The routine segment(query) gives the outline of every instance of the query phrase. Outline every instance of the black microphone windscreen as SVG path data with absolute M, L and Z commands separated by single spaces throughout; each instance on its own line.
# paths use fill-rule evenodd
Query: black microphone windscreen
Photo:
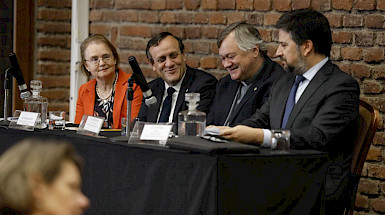
M 145 92 L 149 90 L 148 85 L 147 87 L 147 82 L 141 70 L 137 61 L 134 56 L 130 56 L 128 59 L 130 65 L 133 71 L 134 78 L 135 82 L 139 85 L 143 92 Z
M 15 53 L 14 52 L 10 52 L 9 57 L 11 65 L 13 69 L 13 74 L 15 77 L 19 86 L 24 85 L 25 83 L 20 67 Z
M 19 66 L 17 58 L 15 53 L 14 52 L 10 52 L 9 57 L 11 65 L 15 70 L 20 70 L 20 66 Z

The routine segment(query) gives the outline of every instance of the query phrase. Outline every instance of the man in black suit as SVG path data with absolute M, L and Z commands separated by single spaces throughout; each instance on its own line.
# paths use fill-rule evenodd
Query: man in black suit
M 283 62 L 285 68 L 292 71 L 275 82 L 267 101 L 251 118 L 244 121 L 239 125 L 232 128 L 226 127 L 220 127 L 220 134 L 224 137 L 236 141 L 251 144 L 260 144 L 267 147 L 271 145 L 271 133 L 269 129 L 285 129 L 291 132 L 290 140 L 291 148 L 300 149 L 313 149 L 328 152 L 330 163 L 327 170 L 325 193 L 325 206 L 326 214 L 343 214 L 343 204 L 357 129 L 357 125 L 359 101 L 359 86 L 356 80 L 342 71 L 329 60 L 332 41 L 330 28 L 327 18 L 319 12 L 305 9 L 285 13 L 279 20 L 277 26 L 279 33 L 279 46 L 276 52 Z
M 160 77 L 150 82 L 149 87 L 157 99 L 157 103 L 150 105 L 146 105 L 144 98 L 138 117 L 141 120 L 149 122 L 172 122 L 177 123 L 178 115 L 179 112 L 187 109 L 185 98 L 185 93 L 200 93 L 200 101 L 197 109 L 204 112 L 208 113 L 214 97 L 217 80 L 214 76 L 198 69 L 194 69 L 186 65 L 186 58 L 184 54 L 184 46 L 181 39 L 168 32 L 162 32 L 152 37 L 147 45 L 146 52 L 147 58 L 153 69 Z
M 213 104 L 207 117 L 207 125 L 221 125 L 232 126 L 248 118 L 265 102 L 268 97 L 270 88 L 276 79 L 283 75 L 284 71 L 280 65 L 274 62 L 266 55 L 267 49 L 259 34 L 258 30 L 250 24 L 243 22 L 238 22 L 230 25 L 221 32 L 218 38 L 217 43 L 219 50 L 219 54 L 223 65 L 229 74 L 218 82 L 215 96 Z

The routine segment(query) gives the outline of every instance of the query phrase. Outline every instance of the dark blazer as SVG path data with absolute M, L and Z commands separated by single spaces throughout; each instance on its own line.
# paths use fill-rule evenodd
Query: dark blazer
M 270 89 L 274 82 L 285 73 L 282 67 L 268 57 L 266 57 L 259 74 L 257 76 L 256 81 L 254 81 L 234 111 L 232 116 L 229 120 L 229 125 L 232 126 L 250 117 L 254 113 L 256 109 L 260 108 L 262 105 L 268 98 Z M 207 117 L 207 125 L 224 125 L 226 119 L 229 113 L 238 88 L 241 83 L 231 79 L 230 74 L 219 80 L 216 88 L 216 92 L 213 104 Z
M 325 195 L 327 200 L 337 199 L 341 199 L 346 186 L 357 130 L 357 121 L 359 114 L 359 86 L 356 80 L 349 75 L 343 72 L 335 65 L 328 61 L 318 72 L 311 81 L 294 107 L 287 123 L 286 129 L 289 129 L 291 133 L 290 140 L 291 148 L 300 149 L 313 149 L 328 152 L 330 160 L 329 166 L 327 170 Z M 270 95 L 266 103 L 249 118 L 240 124 L 249 126 L 270 129 L 278 129 L 280 128 L 287 98 L 295 78 L 295 76 L 287 73 L 275 83 L 271 90 Z
M 191 68 L 187 66 L 186 73 L 181 85 L 180 92 L 178 95 L 173 116 L 173 122 L 177 123 L 178 117 L 178 112 L 188 109 L 187 105 L 185 101 L 185 93 L 200 93 L 200 101 L 197 109 L 206 113 L 209 111 L 215 92 L 215 88 L 217 80 L 214 76 L 201 70 Z M 157 100 L 157 103 L 148 107 L 143 100 L 138 117 L 140 120 L 148 122 L 157 122 L 158 114 L 161 108 L 163 96 L 165 90 L 165 86 L 164 82 L 161 78 L 157 78 L 149 83 L 149 87 L 153 93 Z

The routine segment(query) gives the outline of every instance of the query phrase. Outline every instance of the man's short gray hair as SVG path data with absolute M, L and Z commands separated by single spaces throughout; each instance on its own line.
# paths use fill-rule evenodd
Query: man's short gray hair
M 267 50 L 265 42 L 262 40 L 259 32 L 253 25 L 243 22 L 237 22 L 231 24 L 224 29 L 220 34 L 218 38 L 217 43 L 219 49 L 223 41 L 230 33 L 234 31 L 235 33 L 235 39 L 238 46 L 242 51 L 246 51 L 254 48 L 257 46 L 259 47 L 259 51 L 264 55 L 266 55 Z

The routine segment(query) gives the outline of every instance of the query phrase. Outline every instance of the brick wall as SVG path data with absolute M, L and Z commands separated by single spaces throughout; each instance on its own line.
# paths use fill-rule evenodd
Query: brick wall
M 385 122 L 385 65 L 384 61 L 385 33 L 385 0 L 165 0 L 90 0 L 90 34 L 100 33 L 107 36 L 117 48 L 122 60 L 121 66 L 125 71 L 131 72 L 126 58 L 133 55 L 137 58 L 143 71 L 147 77 L 152 78 L 156 76 L 151 70 L 146 61 L 145 52 L 146 44 L 152 34 L 163 31 L 169 31 L 184 39 L 188 64 L 193 67 L 198 67 L 213 74 L 219 78 L 226 75 L 217 55 L 216 39 L 220 31 L 229 23 L 245 20 L 257 26 L 264 40 L 268 42 L 268 55 L 272 57 L 277 47 L 277 32 L 274 25 L 283 12 L 294 9 L 305 8 L 311 8 L 323 12 L 328 18 L 332 28 L 334 44 L 332 50 L 331 58 L 342 70 L 356 78 L 361 87 L 361 98 L 373 105 L 380 111 L 381 118 L 376 135 L 367 157 L 363 172 L 365 176 L 361 180 L 356 202 L 358 214 L 385 214 Z M 68 110 L 69 103 L 70 33 L 71 0 L 38 0 L 37 19 L 37 48 L 36 55 L 37 65 L 35 77 L 43 81 L 44 90 L 43 95 L 49 98 L 49 109 L 59 109 Z
M 69 111 L 70 65 L 71 31 L 71 0 L 63 0 L 59 1 L 49 0 L 38 0 L 38 8 L 36 12 L 37 21 L 36 24 L 36 41 L 37 49 L 35 53 L 36 57 L 35 79 L 41 80 L 43 85 L 43 90 L 41 95 L 47 97 L 49 101 L 49 110 L 64 110 Z

